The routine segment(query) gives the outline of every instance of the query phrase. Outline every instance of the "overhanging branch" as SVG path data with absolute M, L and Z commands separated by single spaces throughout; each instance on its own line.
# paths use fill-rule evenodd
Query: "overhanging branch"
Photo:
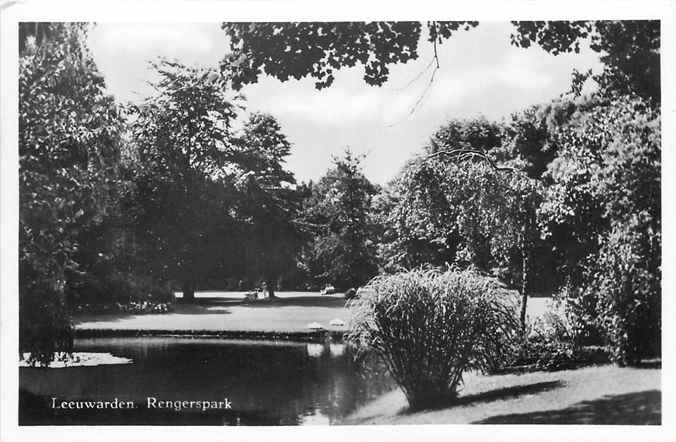
M 499 166 L 483 151 L 477 149 L 457 148 L 458 149 L 441 150 L 428 155 L 423 158 L 423 163 L 434 158 L 444 156 L 461 161 L 464 161 L 471 158 L 479 158 L 485 161 L 496 171 L 516 172 L 515 168 L 504 166 Z

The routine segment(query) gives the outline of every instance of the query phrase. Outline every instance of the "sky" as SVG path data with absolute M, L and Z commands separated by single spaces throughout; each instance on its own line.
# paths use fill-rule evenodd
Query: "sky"
M 511 46 L 509 36 L 513 26 L 507 22 L 484 22 L 470 31 L 456 33 L 438 47 L 439 68 L 429 89 L 431 69 L 427 69 L 433 56 L 432 45 L 421 40 L 418 60 L 392 66 L 389 80 L 381 87 L 368 85 L 363 80 L 363 66 L 338 71 L 333 86 L 319 91 L 311 78 L 282 82 L 270 77 L 261 77 L 258 83 L 245 86 L 242 91 L 246 98 L 247 111 L 267 112 L 275 116 L 293 146 L 287 165 L 299 181 L 316 180 L 330 167 L 333 156 L 340 156 L 348 146 L 353 152 L 365 155 L 363 166 L 365 175 L 374 182 L 384 184 L 393 178 L 407 160 L 420 151 L 434 132 L 451 118 L 470 118 L 482 115 L 491 120 L 500 120 L 531 105 L 547 102 L 569 89 L 572 69 L 600 71 L 598 55 L 584 46 L 579 54 L 550 55 L 538 47 L 524 49 Z M 161 56 L 176 59 L 187 64 L 216 67 L 228 49 L 225 34 L 220 28 L 220 23 L 138 24 L 98 22 L 89 34 L 89 46 L 110 92 L 121 102 L 140 101 L 152 91 L 146 82 L 154 78 L 147 62 Z

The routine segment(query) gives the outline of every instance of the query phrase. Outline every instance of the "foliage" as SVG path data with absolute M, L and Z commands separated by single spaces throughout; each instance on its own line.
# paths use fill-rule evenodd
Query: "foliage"
M 578 347 L 573 343 L 573 331 L 570 324 L 563 318 L 549 311 L 544 316 L 536 318 L 533 322 L 529 323 L 526 338 L 520 350 L 518 358 L 511 364 L 515 366 L 529 365 L 537 369 L 550 371 L 571 368 L 575 366 Z
M 547 194 L 538 214 L 545 235 L 549 236 L 557 246 L 555 252 L 560 254 L 563 260 L 560 271 L 566 275 L 573 286 L 579 286 L 586 268 L 590 265 L 588 258 L 597 254 L 600 245 L 597 237 L 609 231 L 612 222 L 626 220 L 634 216 L 647 219 L 654 234 L 659 236 L 660 210 L 660 167 L 659 114 L 649 108 L 639 98 L 624 98 L 610 104 L 596 107 L 578 125 L 569 127 L 558 136 L 559 154 L 549 167 L 544 177 L 552 183 L 547 189 Z
M 255 83 L 263 72 L 285 82 L 290 78 L 300 79 L 309 76 L 315 78 L 318 90 L 333 84 L 335 71 L 360 64 L 365 66 L 364 81 L 371 85 L 382 85 L 388 78 L 390 64 L 404 63 L 418 58 L 418 46 L 423 30 L 422 22 L 296 22 L 292 23 L 223 23 L 222 27 L 228 37 L 231 51 L 222 62 L 223 69 L 232 72 L 232 83 L 237 90 L 246 84 Z M 660 103 L 660 22 L 656 20 L 625 20 L 621 21 L 515 21 L 510 43 L 526 48 L 535 43 L 554 55 L 569 52 L 579 52 L 581 45 L 588 41 L 591 49 L 599 54 L 604 67 L 604 71 L 593 76 L 603 92 L 609 95 L 637 94 L 656 103 Z M 449 38 L 458 30 L 468 30 L 478 25 L 478 22 L 431 22 L 426 23 L 428 41 L 435 45 Z M 582 74 L 574 71 L 572 89 L 579 91 L 591 73 Z
M 130 171 L 135 187 L 129 197 L 137 212 L 137 236 L 155 244 L 155 250 L 150 257 L 153 273 L 166 280 L 180 281 L 183 285 L 184 298 L 191 298 L 197 284 L 213 267 L 213 261 L 224 248 L 213 248 L 215 237 L 223 238 L 232 233 L 233 220 L 231 214 L 236 191 L 235 186 L 238 171 L 229 166 L 241 154 L 232 141 L 230 125 L 236 114 L 235 99 L 227 95 L 221 76 L 211 70 L 189 67 L 165 59 L 153 65 L 160 78 L 155 85 L 156 93 L 141 105 L 129 107 L 130 133 L 134 144 L 130 156 Z M 160 257 L 158 264 L 152 262 L 154 256 Z
M 504 371 L 520 371 L 541 370 L 552 371 L 575 368 L 585 365 L 607 363 L 609 359 L 609 354 L 605 347 L 597 345 L 583 345 L 576 335 L 577 331 L 568 316 L 561 316 L 553 312 L 548 312 L 528 324 L 527 332 L 515 358 Z
M 497 123 L 489 121 L 484 117 L 479 117 L 470 119 L 452 119 L 440 128 L 432 135 L 426 148 L 427 153 L 432 154 L 441 150 L 457 148 L 470 148 L 488 151 L 502 144 L 502 126 Z
M 471 370 L 491 371 L 507 361 L 518 333 L 515 305 L 509 294 L 494 281 L 469 271 L 448 271 L 443 273 L 436 271 L 413 270 L 392 275 L 382 275 L 374 278 L 357 297 L 348 304 L 353 315 L 349 340 L 359 347 L 373 350 L 385 361 L 393 377 L 403 390 L 412 408 L 422 408 L 455 399 L 464 372 Z
M 534 248 L 540 235 L 534 221 L 534 212 L 539 203 L 542 190 L 537 182 L 520 173 L 498 173 L 484 162 L 467 161 L 459 163 L 439 158 L 421 159 L 416 163 L 412 163 L 395 184 L 398 198 L 387 219 L 387 238 L 392 238 L 395 245 L 387 249 L 390 253 L 383 257 L 391 268 L 412 268 L 422 264 L 443 265 L 448 262 L 465 266 L 472 265 L 485 272 L 495 268 L 504 268 L 506 273 L 502 275 L 510 284 L 519 284 L 522 271 L 521 251 L 525 240 L 529 249 Z
M 291 145 L 283 133 L 277 120 L 270 114 L 252 113 L 244 125 L 242 133 L 236 141 L 240 146 L 240 159 L 237 167 L 241 168 L 241 176 L 237 183 L 238 190 L 242 193 L 243 200 L 239 205 L 239 219 L 246 238 L 243 242 L 245 253 L 244 261 L 247 267 L 245 272 L 250 279 L 263 279 L 272 295 L 279 280 L 294 278 L 296 269 L 296 257 L 302 244 L 305 239 L 296 223 L 300 206 L 300 198 L 293 186 L 296 182 L 293 174 L 284 168 L 284 162 L 291 151 Z
M 533 21 L 513 22 L 516 28 L 512 36 L 512 43 L 522 47 L 528 47 L 535 42 L 548 52 L 556 54 L 574 51 L 579 52 L 581 40 L 588 39 L 590 48 L 600 54 L 600 59 L 604 66 L 603 72 L 593 76 L 603 92 L 612 95 L 636 94 L 655 103 L 659 103 L 661 99 L 660 66 L 660 22 L 656 20 L 624 20 L 620 21 Z M 588 75 L 576 75 L 577 82 L 585 81 Z M 572 88 L 580 90 L 581 85 L 574 83 Z
M 598 320 L 612 351 L 612 359 L 621 365 L 637 365 L 642 358 L 660 356 L 661 316 L 659 258 L 659 250 L 651 249 L 656 239 L 650 236 L 649 227 L 634 224 L 641 222 L 635 218 L 633 223 L 619 225 L 610 232 L 600 252 L 599 259 L 591 280 L 591 287 L 598 291 L 597 307 L 599 314 Z
M 516 138 L 512 129 L 480 118 L 465 120 L 450 120 L 431 137 L 426 155 L 418 157 L 406 165 L 399 176 L 386 189 L 388 193 L 388 206 L 382 221 L 386 226 L 381 256 L 386 262 L 385 269 L 410 268 L 423 264 L 442 265 L 449 263 L 475 266 L 482 270 L 501 269 L 502 276 L 512 284 L 520 283 L 522 241 L 526 240 L 532 252 L 541 247 L 538 230 L 533 218 L 543 191 L 542 184 L 518 171 L 527 168 L 526 162 L 514 160 L 521 154 L 505 136 Z M 515 172 L 497 172 L 485 161 L 470 160 L 460 163 L 442 154 L 460 148 L 470 148 L 486 152 L 502 164 L 514 166 Z M 525 234 L 521 229 L 527 227 Z
M 553 340 L 538 336 L 528 340 L 523 346 L 519 356 L 507 370 L 512 371 L 525 371 L 536 370 L 553 371 L 577 368 L 588 365 L 599 364 L 607 364 L 610 360 L 609 355 L 605 347 L 601 346 L 587 346 L 583 347 L 577 346 L 573 342 Z
M 351 67 L 361 64 L 365 68 L 364 80 L 371 85 L 382 85 L 389 77 L 389 65 L 417 59 L 418 55 L 417 49 L 423 26 L 418 22 L 274 22 L 266 23 L 226 22 L 221 25 L 228 38 L 231 52 L 222 61 L 223 68 L 230 73 L 234 87 L 239 90 L 243 85 L 257 82 L 259 76 L 264 73 L 285 81 L 290 78 L 299 79 L 309 76 L 316 79 L 317 90 L 329 86 L 334 82 L 334 72 L 343 67 Z M 454 31 L 474 27 L 476 22 L 427 22 L 428 41 L 433 42 L 449 38 Z
M 566 320 L 570 327 L 570 332 L 573 342 L 576 346 L 597 345 L 605 345 L 605 340 L 597 320 L 598 316 L 597 303 L 597 293 L 590 290 L 581 290 L 578 288 L 571 288 L 567 287 L 562 291 L 566 294 L 560 294 L 561 299 L 565 301 Z
M 541 179 L 548 166 L 556 157 L 558 150 L 556 135 L 573 121 L 578 118 L 596 104 L 598 100 L 591 97 L 573 99 L 562 97 L 543 104 L 535 105 L 513 114 L 509 118 L 504 127 L 502 138 L 503 144 L 498 148 L 494 150 L 497 160 L 524 171 L 532 178 Z
M 575 311 L 588 319 L 599 318 L 592 324 L 580 328 L 597 328 L 614 348 L 615 360 L 635 364 L 636 358 L 654 350 L 646 342 L 655 342 L 659 334 L 660 260 L 661 241 L 660 176 L 660 114 L 638 97 L 624 97 L 605 105 L 598 106 L 576 125 L 560 133 L 558 157 L 552 162 L 546 175 L 552 182 L 538 214 L 544 233 L 552 239 L 561 263 L 559 272 L 567 278 L 569 287 L 584 287 L 571 295 L 579 298 L 578 305 L 586 308 Z M 637 338 L 640 329 L 644 339 Z
M 362 173 L 359 158 L 346 149 L 344 158 L 334 158 L 334 167 L 313 186 L 310 198 L 305 204 L 304 221 L 315 235 L 302 261 L 313 282 L 320 286 L 331 284 L 340 289 L 347 289 L 360 286 L 376 274 L 378 270 L 375 258 L 376 248 L 373 240 L 376 227 L 371 213 L 373 196 L 377 190 Z
M 19 128 L 20 178 L 20 349 L 31 352 L 31 363 L 49 364 L 54 354 L 71 349 L 70 309 L 129 308 L 144 312 L 170 301 L 180 283 L 187 298 L 203 284 L 239 287 L 262 279 L 273 291 L 277 283 L 359 287 L 380 271 L 393 272 L 424 266 L 440 267 L 450 264 L 490 273 L 521 289 L 523 309 L 529 292 L 552 289 L 536 282 L 553 280 L 565 292 L 567 307 L 566 335 L 547 332 L 528 339 L 520 357 L 550 368 L 579 362 L 581 349 L 590 344 L 608 343 L 615 361 L 632 365 L 643 357 L 659 355 L 661 263 L 660 33 L 658 21 L 584 21 L 576 22 L 515 22 L 513 43 L 524 48 L 536 43 L 553 54 L 575 51 L 587 40 L 600 55 L 605 69 L 592 77 L 601 89 L 590 97 L 562 98 L 518 112 L 501 124 L 481 118 L 450 121 L 433 134 L 422 156 L 411 159 L 392 183 L 382 189 L 366 180 L 357 157 L 348 151 L 317 183 L 298 184 L 283 164 L 292 147 L 273 116 L 253 112 L 238 132 L 230 126 L 240 113 L 239 97 L 227 87 L 254 83 L 263 72 L 283 80 L 313 77 L 317 88 L 330 87 L 339 68 L 364 65 L 366 83 L 381 86 L 388 78 L 390 65 L 415 59 L 423 32 L 435 47 L 457 31 L 477 26 L 472 22 L 269 23 L 223 23 L 231 47 L 218 72 L 164 60 L 153 65 L 159 77 L 153 97 L 120 113 L 84 43 L 86 24 L 20 23 Z M 373 285 L 392 291 L 362 304 L 373 315 L 380 311 L 377 302 L 403 298 L 390 309 L 404 318 L 431 310 L 430 327 L 443 317 L 428 299 L 449 299 L 439 306 L 477 306 L 461 295 L 475 289 L 476 275 L 452 276 L 416 271 L 376 279 Z M 472 148 L 486 157 L 459 162 L 444 153 L 457 148 Z M 575 73 L 573 89 L 579 91 L 590 73 Z M 457 375 L 439 392 L 452 396 L 458 381 Z M 438 285 L 444 277 L 460 288 L 452 293 Z M 473 324 L 474 318 L 453 310 L 461 324 Z M 425 396 L 442 376 L 421 385 Z M 514 172 L 495 171 L 493 162 Z
M 49 24 L 40 27 L 39 39 L 23 25 L 26 40 L 20 59 L 19 92 L 20 216 L 19 282 L 20 286 L 20 348 L 31 353 L 32 362 L 49 364 L 55 351 L 70 351 L 70 323 L 67 312 L 66 293 L 85 275 L 89 262 L 83 257 L 93 251 L 87 237 L 102 226 L 111 207 L 110 200 L 116 185 L 116 162 L 119 154 L 117 141 L 120 121 L 113 99 L 104 92 L 105 85 L 84 42 L 86 25 L 77 24 Z

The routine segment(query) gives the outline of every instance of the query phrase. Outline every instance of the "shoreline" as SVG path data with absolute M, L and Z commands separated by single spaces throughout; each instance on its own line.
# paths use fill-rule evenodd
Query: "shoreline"
M 133 329 L 75 328 L 73 338 L 78 339 L 104 338 L 151 337 L 203 338 L 224 339 L 262 340 L 316 342 L 343 342 L 346 330 L 297 331 L 227 330 L 196 329 L 192 330 L 180 329 Z

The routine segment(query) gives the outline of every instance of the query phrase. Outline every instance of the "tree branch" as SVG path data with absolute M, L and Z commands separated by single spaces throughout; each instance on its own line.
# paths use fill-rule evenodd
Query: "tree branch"
M 423 158 L 423 163 L 434 158 L 442 156 L 446 156 L 450 158 L 457 158 L 460 162 L 473 157 L 477 157 L 487 162 L 495 171 L 500 171 L 515 172 L 515 168 L 504 166 L 499 166 L 484 152 L 478 149 L 456 148 L 457 149 L 441 150 L 428 155 Z

